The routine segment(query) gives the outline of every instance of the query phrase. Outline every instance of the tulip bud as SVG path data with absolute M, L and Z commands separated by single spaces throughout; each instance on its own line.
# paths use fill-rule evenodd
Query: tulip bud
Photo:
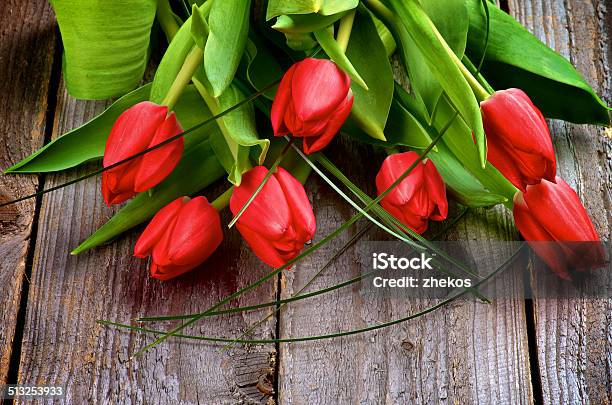
M 429 219 L 439 221 L 446 219 L 448 212 L 448 205 L 444 181 L 431 160 L 425 160 L 414 167 L 409 175 L 405 178 L 382 199 L 380 203 L 383 208 L 404 224 L 420 234 L 424 233 L 427 229 Z M 376 177 L 376 187 L 379 195 L 391 186 L 420 156 L 415 152 L 398 153 L 388 156 L 383 163 Z
M 321 150 L 328 145 L 344 123 L 349 115 L 353 104 L 353 95 L 350 89 L 350 78 L 331 61 L 323 59 L 306 58 L 292 66 L 285 74 L 281 82 L 271 109 L 271 118 L 275 136 L 283 136 L 288 134 L 303 138 L 303 144 L 304 152 L 308 154 Z
M 526 192 L 517 192 L 514 198 L 514 207 L 513 212 L 516 225 L 519 231 L 545 263 L 560 277 L 564 279 L 571 279 L 570 270 L 576 270 L 583 271 L 603 266 L 604 260 L 604 255 L 598 234 L 579 198 L 572 188 L 563 179 L 556 177 L 556 184 L 545 180 L 538 184 L 528 186 Z
M 183 131 L 174 114 L 168 114 L 168 107 L 148 102 L 140 102 L 122 113 L 114 124 L 106 144 L 103 162 L 103 166 L 107 167 L 145 150 L 179 134 Z M 102 192 L 107 205 L 118 204 L 130 198 L 136 194 L 147 190 L 155 186 L 165 179 L 174 169 L 180 160 L 183 149 L 183 139 L 181 138 L 170 143 L 104 172 L 102 176 Z
M 316 227 L 316 223 L 312 208 L 302 184 L 283 168 L 279 167 L 277 172 L 272 174 L 261 190 L 241 216 L 236 225 L 238 230 L 254 252 L 261 260 L 273 267 L 278 268 L 297 256 L 303 248 L 305 243 L 313 238 Z M 235 188 L 230 201 L 230 208 L 234 216 L 240 211 L 261 183 L 268 171 L 264 166 L 258 166 L 245 173 L 240 186 Z
M 181 197 L 166 206 L 155 215 L 138 240 L 134 250 L 134 256 L 141 258 L 152 256 L 152 263 L 150 268 L 151 276 L 161 280 L 168 280 L 190 271 L 208 259 L 221 243 L 223 239 L 223 235 L 219 213 L 208 201 L 205 197 L 198 197 L 191 199 L 187 197 Z
M 550 133 L 545 119 L 540 111 L 523 91 L 519 89 L 509 89 L 494 93 L 491 97 L 481 103 L 481 109 L 484 127 L 487 138 L 488 160 L 513 184 L 522 191 L 526 190 L 527 185 L 538 184 L 543 178 L 554 183 L 556 171 L 556 161 Z

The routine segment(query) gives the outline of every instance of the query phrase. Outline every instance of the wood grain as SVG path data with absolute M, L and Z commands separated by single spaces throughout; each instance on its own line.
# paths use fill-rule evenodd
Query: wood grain
M 150 402 L 158 404 L 190 403 L 229 404 L 248 397 L 264 403 L 270 395 L 262 395 L 257 385 L 260 376 L 268 376 L 275 357 L 274 346 L 258 346 L 221 353 L 217 346 L 181 340 L 170 340 L 131 362 L 126 363 L 131 354 L 151 341 L 151 337 L 96 325 L 96 320 L 103 319 L 128 323 L 138 316 L 188 313 L 206 309 L 220 299 L 259 278 L 268 270 L 247 249 L 241 249 L 241 242 L 236 231 L 229 232 L 221 248 L 200 268 L 174 281 L 161 282 L 148 278 L 145 262 L 130 257 L 137 233 L 130 233 L 107 246 L 76 256 L 69 256 L 69 251 L 106 221 L 114 211 L 105 206 L 101 197 L 99 178 L 91 179 L 46 196 L 42 203 L 24 336 L 19 378 L 20 383 L 62 384 L 69 387 L 68 403 L 137 403 Z M 103 109 L 105 103 L 75 101 L 61 89 L 54 131 L 55 136 L 79 125 Z M 248 325 L 262 317 L 265 312 L 254 312 L 239 316 L 227 316 L 203 321 L 189 331 L 199 334 L 236 337 Z M 243 296 L 231 304 L 244 305 L 275 299 L 276 285 L 272 283 Z M 94 167 L 48 176 L 48 186 L 55 185 L 85 173 Z M 276 328 L 273 317 L 255 332 L 255 336 L 272 337 Z M 156 326 L 168 329 L 169 324 Z
M 55 42 L 53 16 L 47 3 L 36 0 L 21 1 L 7 0 L 0 7 L 0 79 L 0 169 L 4 169 L 24 158 L 42 145 L 45 132 L 48 89 L 51 75 Z M 6 381 L 25 271 L 25 267 L 35 210 L 35 202 L 31 200 L 19 204 L 0 208 L 0 285 L 3 291 L 0 295 L 0 385 Z M 37 176 L 23 176 L 1 175 L 0 180 L 0 201 L 4 202 L 35 192 L 38 182 Z
M 534 306 L 536 325 L 538 361 L 542 384 L 542 395 L 546 403 L 581 403 L 612 404 L 612 299 L 585 297 L 575 299 L 536 299 Z M 610 44 L 612 29 L 611 19 L 612 11 L 610 2 L 573 0 L 552 2 L 542 1 L 512 0 L 510 5 L 513 14 L 542 40 L 571 61 L 600 95 L 610 102 L 611 75 L 610 66 L 612 48 Z M 612 145 L 609 138 L 603 136 L 603 128 L 575 125 L 553 121 L 551 128 L 554 136 L 560 176 L 576 189 L 591 216 L 602 239 L 609 242 L 611 229 L 612 166 L 610 160 Z M 595 284 L 604 292 L 612 287 L 612 274 L 603 271 L 596 274 Z M 536 273 L 535 284 L 540 281 Z
M 517 273 L 509 273 L 496 280 L 498 286 L 510 292 L 509 299 L 501 299 L 489 304 L 467 300 L 461 300 L 418 319 L 374 332 L 329 340 L 280 346 L 279 403 L 314 404 L 361 403 L 365 404 L 442 403 L 530 403 L 532 399 L 522 283 Z M 346 331 L 400 318 L 434 304 L 431 299 L 393 300 L 375 296 L 357 284 L 340 291 L 290 305 L 282 310 L 280 329 L 281 337 L 306 336 Z M 485 251 L 489 248 L 487 240 L 511 240 L 517 237 L 504 210 L 477 211 L 460 222 L 449 237 L 453 240 L 473 240 L 474 246 Z M 366 190 L 372 192 L 374 177 L 382 157 L 373 155 L 371 149 L 343 140 L 343 147 L 338 146 L 327 153 L 346 173 Z M 312 181 L 308 188 L 314 201 L 318 224 L 317 239 L 329 233 L 353 215 L 353 211 L 319 179 Z M 383 236 L 380 232 L 373 232 L 348 251 L 329 269 L 313 283 L 312 289 L 323 288 L 358 276 L 364 263 L 359 256 L 359 249 L 366 240 L 377 240 Z M 303 286 L 336 250 L 352 236 L 348 233 L 326 246 L 313 259 L 306 259 L 299 271 L 288 273 L 282 284 L 282 296 L 291 296 Z M 369 163 L 365 165 L 354 165 L 356 161 Z

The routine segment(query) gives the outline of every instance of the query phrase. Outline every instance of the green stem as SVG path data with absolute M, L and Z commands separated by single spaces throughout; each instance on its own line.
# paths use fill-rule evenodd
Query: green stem
M 229 204 L 229 201 L 232 195 L 234 189 L 235 188 L 231 187 L 213 201 L 211 203 L 212 206 L 219 212 L 226 208 Z
M 171 110 L 173 109 L 183 91 L 190 82 L 193 76 L 202 62 L 203 56 L 203 52 L 199 47 L 194 46 L 186 58 L 184 63 L 171 86 L 165 98 L 161 104 L 167 106 Z
M 346 53 L 351 34 L 354 21 L 356 13 L 356 10 L 353 10 L 341 18 L 338 32 L 337 36 L 336 41 L 340 47 L 343 53 Z
M 159 23 L 167 38 L 168 42 L 171 42 L 174 37 L 180 28 L 180 27 L 175 18 L 168 0 L 158 0 L 157 5 L 157 11 L 156 16 Z

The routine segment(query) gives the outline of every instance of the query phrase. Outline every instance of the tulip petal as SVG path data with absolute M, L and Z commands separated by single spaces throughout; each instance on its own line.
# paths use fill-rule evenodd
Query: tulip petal
M 434 164 L 429 158 L 425 163 L 425 171 L 426 187 L 429 194 L 430 201 L 434 204 L 433 210 L 429 214 L 430 219 L 437 221 L 441 221 L 446 219 L 448 215 L 448 202 L 446 194 L 446 189 L 444 181 Z
M 349 91 L 350 85 L 350 79 L 348 75 L 338 68 L 336 64 L 328 60 L 321 59 L 307 58 L 297 64 L 292 83 L 292 95 L 295 112 L 301 121 L 309 121 L 317 119 L 325 119 L 336 110 L 346 97 Z
M 223 235 L 219 213 L 204 197 L 196 197 L 183 206 L 178 213 L 173 228 L 166 233 L 169 237 L 154 247 L 153 254 L 153 260 L 159 265 L 168 265 L 194 268 L 208 259 L 221 243 L 223 239 Z
M 142 156 L 137 171 L 134 183 L 134 190 L 137 192 L 143 192 L 161 183 L 174 169 L 180 161 L 184 146 L 184 140 L 182 137 L 172 142 L 158 148 Z M 171 113 L 167 118 L 157 129 L 150 143 L 147 147 L 152 147 L 161 143 L 183 132 L 182 128 L 178 122 L 174 113 Z
M 299 237 L 299 240 L 302 244 L 312 239 L 316 230 L 316 221 L 313 210 L 303 185 L 284 168 L 279 167 L 277 173 L 274 175 L 278 181 L 285 195 L 288 196 L 287 201 L 291 210 L 292 222 L 294 228 Z
M 282 238 L 287 229 L 290 225 L 291 215 L 287 200 L 283 191 L 276 177 L 273 174 L 268 180 L 262 189 L 239 219 L 237 223 L 256 231 L 267 239 L 274 240 L 278 240 Z M 243 174 L 241 185 L 234 189 L 230 202 L 230 208 L 234 216 L 239 212 L 262 182 L 268 171 L 264 166 L 258 166 Z
M 310 154 L 323 149 L 330 143 L 333 138 L 339 131 L 346 121 L 346 120 L 350 114 L 353 104 L 354 98 L 351 92 L 349 95 L 338 109 L 330 118 L 324 133 L 316 138 L 305 138 L 303 142 L 303 149 L 306 154 Z
M 287 135 L 287 129 L 284 123 L 287 108 L 292 102 L 292 95 L 291 91 L 293 76 L 297 65 L 295 63 L 284 75 L 275 96 L 271 109 L 271 120 L 275 136 Z
M 154 247 L 160 240 L 165 232 L 173 228 L 177 216 L 183 205 L 189 201 L 189 197 L 180 197 L 164 207 L 156 213 L 141 235 L 136 244 L 134 250 L 134 256 L 141 258 L 147 257 L 151 254 Z
M 116 163 L 145 149 L 149 144 L 159 126 L 164 122 L 168 109 L 166 106 L 161 106 L 151 102 L 145 101 L 132 106 L 120 115 L 114 124 L 109 135 L 106 145 L 103 162 L 104 167 Z
M 237 228 L 246 242 L 259 259 L 270 266 L 275 268 L 279 268 L 285 264 L 286 260 L 280 252 L 271 245 L 271 243 L 249 228 L 238 223 Z
M 524 197 L 525 202 L 536 221 L 543 226 L 546 230 L 555 240 L 564 241 L 600 241 L 599 237 L 587 213 L 575 191 L 562 179 L 557 176 L 556 184 L 543 180 L 540 184 L 528 187 Z
M 419 156 L 416 152 L 410 151 L 411 152 L 398 153 L 388 156 L 384 161 L 376 177 L 376 186 L 379 195 L 391 186 L 398 178 L 402 176 L 407 169 L 418 160 Z M 423 165 L 420 163 L 415 166 L 407 177 L 390 191 L 384 198 L 391 204 L 400 206 L 405 204 L 410 201 L 415 193 L 419 188 L 423 181 Z

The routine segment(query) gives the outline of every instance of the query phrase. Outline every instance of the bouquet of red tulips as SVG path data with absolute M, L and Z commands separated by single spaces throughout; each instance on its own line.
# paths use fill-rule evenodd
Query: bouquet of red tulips
M 78 254 L 107 242 L 141 223 L 149 222 L 134 249 L 135 257 L 150 257 L 151 276 L 165 281 L 201 266 L 222 242 L 224 232 L 219 213 L 229 206 L 237 229 L 256 255 L 277 272 L 290 267 L 334 235 L 329 235 L 304 252 L 305 243 L 317 239 L 315 215 L 303 186 L 312 169 L 320 165 L 353 191 L 363 205 L 351 201 L 359 212 L 340 232 L 363 215 L 396 237 L 422 242 L 430 221 L 446 221 L 450 199 L 465 207 L 490 207 L 501 204 L 512 210 L 518 230 L 555 273 L 568 280 L 579 263 L 581 271 L 602 266 L 604 259 L 596 230 L 575 191 L 556 174 L 556 157 L 546 118 L 609 126 L 609 109 L 569 62 L 539 41 L 511 17 L 487 0 L 176 0 L 143 0 L 92 2 L 52 0 L 64 44 L 64 79 L 71 96 L 84 99 L 116 98 L 114 104 L 96 118 L 47 145 L 6 172 L 29 173 L 64 170 L 94 159 L 102 160 L 100 197 L 109 205 L 125 203 L 115 216 L 71 253 Z M 354 186 L 324 153 L 327 146 L 342 135 L 389 153 L 373 180 L 379 196 L 372 198 Z M 165 49 L 151 82 L 142 84 L 151 49 Z M 208 186 L 225 178 L 228 190 L 210 202 L 205 196 Z M 405 69 L 410 86 L 402 86 L 393 79 L 392 57 Z M 564 243 L 585 242 L 583 250 L 563 249 Z M 559 250 L 536 244 L 541 241 L 559 242 Z

